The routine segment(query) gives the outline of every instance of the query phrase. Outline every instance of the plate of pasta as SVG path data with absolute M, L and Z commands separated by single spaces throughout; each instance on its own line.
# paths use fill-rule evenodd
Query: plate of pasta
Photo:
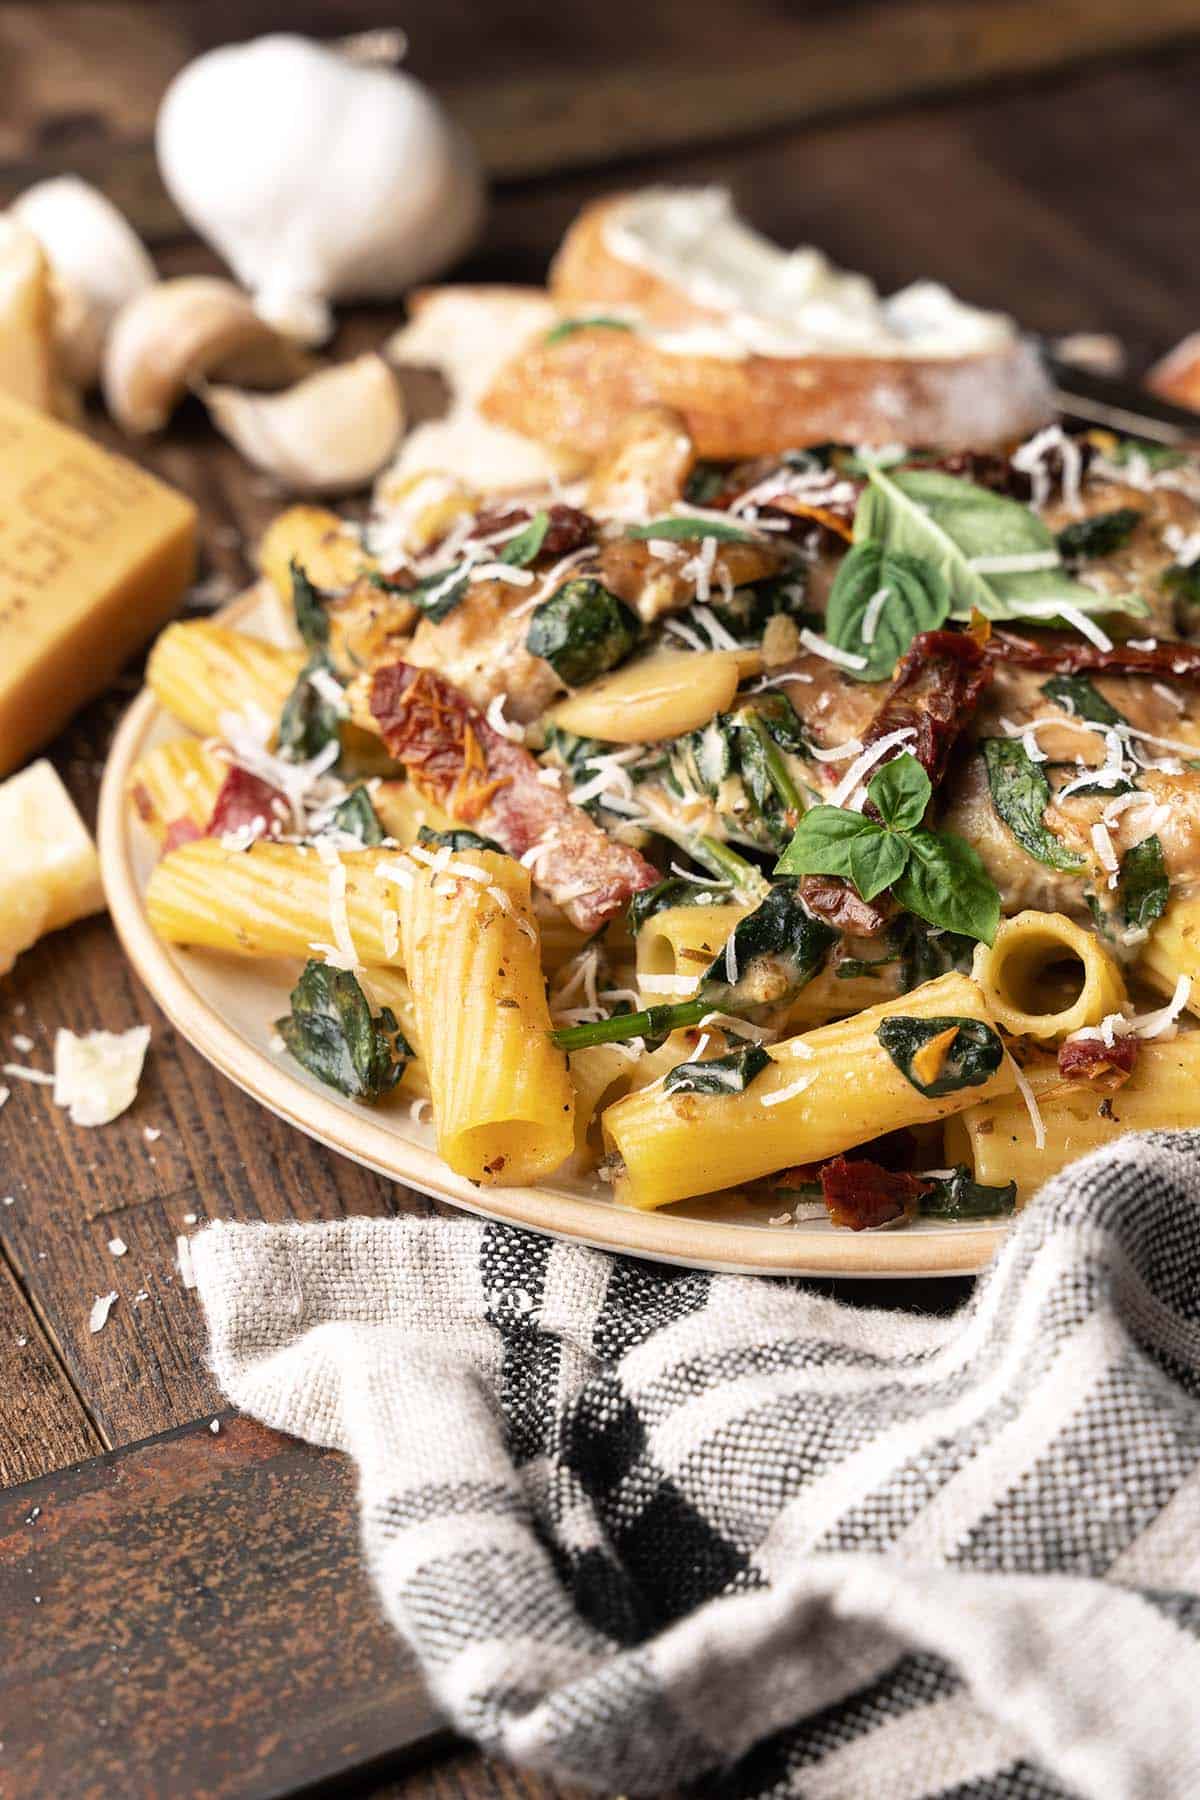
M 832 444 L 733 462 L 701 460 L 682 416 L 658 405 L 630 413 L 585 478 L 568 488 L 488 498 L 436 471 L 383 487 L 365 524 L 313 506 L 288 507 L 264 534 L 261 583 L 223 616 L 168 626 L 113 748 L 103 790 L 99 842 L 112 914 L 133 963 L 175 1026 L 231 1078 L 300 1128 L 389 1176 L 477 1211 L 640 1256 L 746 1271 L 933 1275 L 983 1267 L 1014 1212 L 1051 1173 L 1120 1132 L 1199 1121 L 1200 774 L 1200 475 L 1182 455 L 1051 424 L 1003 453 Z

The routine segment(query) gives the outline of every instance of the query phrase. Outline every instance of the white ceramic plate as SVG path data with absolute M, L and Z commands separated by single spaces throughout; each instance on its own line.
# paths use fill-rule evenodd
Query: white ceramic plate
M 1004 1233 L 1004 1224 L 961 1226 L 923 1222 L 892 1230 L 857 1234 L 832 1228 L 825 1220 L 773 1228 L 767 1222 L 775 1208 L 735 1198 L 690 1201 L 652 1213 L 617 1206 L 599 1180 L 556 1178 L 542 1187 L 481 1189 L 454 1174 L 437 1155 L 432 1126 L 413 1122 L 404 1100 L 367 1108 L 343 1098 L 270 1049 L 274 1021 L 286 1008 L 297 966 L 175 949 L 158 941 L 147 923 L 142 896 L 157 851 L 125 801 L 129 769 L 148 749 L 181 731 L 146 690 L 134 702 L 114 739 L 101 791 L 98 842 L 107 900 L 119 937 L 136 970 L 169 1020 L 196 1049 L 247 1093 L 306 1133 L 384 1175 L 471 1211 L 600 1247 L 678 1264 L 741 1272 L 879 1277 L 950 1275 L 977 1271 L 986 1264 Z M 269 638 L 278 630 L 274 601 L 253 589 L 224 612 L 223 619 Z

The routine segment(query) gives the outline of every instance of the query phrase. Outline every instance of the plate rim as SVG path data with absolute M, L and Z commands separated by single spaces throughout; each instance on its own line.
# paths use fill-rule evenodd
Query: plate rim
M 132 841 L 134 822 L 126 800 L 126 777 L 164 713 L 148 688 L 143 688 L 119 722 L 106 761 L 99 795 L 97 844 L 104 890 L 113 927 L 134 970 L 166 1018 L 205 1059 L 252 1098 L 309 1136 L 379 1174 L 475 1214 L 616 1253 L 714 1271 L 789 1276 L 864 1278 L 931 1278 L 978 1273 L 988 1264 L 1005 1235 L 1002 1226 L 913 1235 L 898 1231 L 801 1236 L 675 1214 L 669 1209 L 604 1208 L 554 1189 L 529 1187 L 479 1189 L 450 1170 L 432 1149 L 398 1138 L 366 1113 L 351 1115 L 341 1103 L 316 1092 L 249 1043 L 197 992 L 148 923 L 135 870 Z M 259 582 L 210 617 L 215 622 L 234 625 L 261 602 L 264 590 Z

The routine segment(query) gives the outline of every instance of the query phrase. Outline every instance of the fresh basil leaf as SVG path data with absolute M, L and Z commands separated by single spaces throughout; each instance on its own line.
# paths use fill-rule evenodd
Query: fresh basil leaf
M 545 659 L 567 687 L 580 687 L 624 662 L 637 645 L 641 629 L 637 615 L 594 578 L 578 578 L 566 583 L 534 610 L 525 641 L 529 654 Z
M 455 854 L 481 851 L 506 854 L 502 846 L 492 838 L 478 834 L 464 828 L 456 828 L 446 831 L 436 830 L 423 824 L 419 829 L 416 842 L 423 848 L 437 849 L 448 846 Z
M 892 882 L 893 893 L 900 906 L 944 930 L 992 944 L 999 923 L 1000 905 L 999 892 L 974 849 L 955 834 L 918 829 L 906 836 L 910 854 L 903 872 Z
M 332 741 L 339 738 L 341 714 L 337 706 L 323 695 L 309 678 L 315 673 L 327 673 L 331 679 L 337 679 L 327 654 L 319 649 L 306 662 L 282 709 L 278 730 L 277 745 L 279 755 L 289 761 L 307 761 L 317 755 Z
M 600 328 L 610 330 L 629 332 L 633 330 L 633 324 L 628 320 L 610 315 L 594 314 L 564 319 L 551 328 L 544 337 L 543 344 L 549 347 L 561 342 L 580 331 Z
M 337 829 L 355 837 L 365 846 L 377 846 L 383 842 L 386 835 L 373 805 L 367 788 L 360 784 L 353 789 L 334 811 L 332 821 Z
M 921 825 L 932 797 L 932 788 L 929 776 L 919 761 L 908 751 L 883 764 L 868 784 L 868 796 L 886 825 L 897 831 L 911 830 Z
M 878 539 L 890 549 L 931 562 L 948 584 L 954 616 L 968 617 L 974 608 L 990 619 L 1029 618 L 1029 606 L 1068 605 L 1083 613 L 1125 612 L 1144 617 L 1148 605 L 1137 595 L 1102 595 L 1074 580 L 1062 566 L 1011 573 L 987 572 L 974 566 L 978 559 L 1057 555 L 1054 537 L 1034 512 L 1016 500 L 937 470 L 910 468 L 886 470 L 874 465 L 868 472 L 868 485 L 860 499 L 855 518 L 855 543 Z M 1054 616 L 1038 611 L 1038 624 L 1054 623 Z
M 823 874 L 851 878 L 850 850 L 853 843 L 885 839 L 888 834 L 880 825 L 857 812 L 821 804 L 810 809 L 800 821 L 790 843 L 776 864 L 775 873 L 781 875 Z
M 708 538 L 731 542 L 755 542 L 754 533 L 731 521 L 727 524 L 713 519 L 674 515 L 641 525 L 627 527 L 626 537 L 637 540 L 693 541 Z
M 925 1098 L 936 1098 L 974 1086 L 983 1085 L 1000 1066 L 1005 1048 L 994 1028 L 980 1020 L 963 1017 L 920 1017 L 893 1015 L 883 1019 L 875 1035 L 904 1078 Z M 920 1052 L 935 1039 L 956 1028 L 956 1034 L 947 1047 L 936 1074 L 930 1081 L 923 1080 L 919 1072 Z
M 543 509 L 534 514 L 524 528 L 505 544 L 498 553 L 498 560 L 504 564 L 516 567 L 524 567 L 533 562 L 540 552 L 550 524 L 549 512 Z
M 940 570 L 927 559 L 889 548 L 880 540 L 857 541 L 841 561 L 829 595 L 824 634 L 840 649 L 866 658 L 865 667 L 853 671 L 856 680 L 877 681 L 888 677 L 917 634 L 940 627 L 949 615 L 951 604 L 950 587 Z M 869 610 L 874 611 L 874 630 L 869 643 L 863 633 Z M 887 594 L 880 607 L 875 606 L 880 593 Z
M 1103 726 L 1111 726 L 1127 723 L 1122 714 L 1100 693 L 1086 676 L 1064 674 L 1053 676 L 1040 687 L 1042 695 L 1077 718 Z
M 958 1164 L 949 1175 L 941 1177 L 922 1177 L 930 1184 L 918 1200 L 918 1212 L 921 1216 L 952 1221 L 963 1221 L 1011 1214 L 1015 1210 L 1016 1194 L 1015 1180 L 1004 1186 L 992 1186 L 976 1183 L 967 1167 Z
M 1090 559 L 1110 554 L 1124 546 L 1144 515 L 1139 509 L 1124 507 L 1073 522 L 1058 532 L 1056 542 L 1061 555 L 1068 560 Z
M 1083 868 L 1085 859 L 1071 851 L 1046 826 L 1043 816 L 1051 798 L 1049 783 L 1041 766 L 1029 759 L 1020 739 L 982 739 L 980 746 L 986 768 L 992 802 L 998 815 L 1024 849 L 1046 867 L 1065 872 Z
M 293 557 L 289 563 L 292 582 L 292 593 L 295 618 L 300 635 L 307 649 L 312 652 L 322 649 L 328 644 L 330 632 L 329 621 L 319 592 L 298 560 Z
M 724 896 L 724 890 L 688 881 L 685 877 L 671 875 L 649 888 L 641 890 L 632 897 L 627 910 L 627 923 L 630 934 L 636 936 L 650 919 L 658 913 L 669 908 L 719 904 Z
M 869 902 L 888 889 L 900 878 L 908 862 L 910 851 L 907 839 L 890 831 L 883 831 L 873 837 L 861 836 L 848 846 L 849 879 L 863 900 Z
M 717 1058 L 682 1063 L 668 1072 L 664 1079 L 664 1090 L 668 1093 L 694 1093 L 708 1095 L 723 1095 L 743 1092 L 758 1075 L 770 1065 L 772 1059 L 761 1045 L 749 1044 L 742 1048 Z
M 352 973 L 310 959 L 290 996 L 291 1013 L 275 1023 L 292 1057 L 323 1082 L 352 1098 L 371 1102 L 397 1084 L 413 1054 L 389 1008 L 373 1018 L 364 992 Z
M 1161 840 L 1155 833 L 1127 851 L 1121 862 L 1120 886 L 1123 917 L 1127 927 L 1144 929 L 1161 917 L 1168 903 L 1170 887 Z

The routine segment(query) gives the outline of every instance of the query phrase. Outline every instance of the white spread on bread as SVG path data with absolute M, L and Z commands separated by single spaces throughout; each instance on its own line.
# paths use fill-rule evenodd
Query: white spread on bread
M 607 251 L 678 289 L 685 301 L 719 316 L 656 334 L 657 346 L 672 353 L 737 358 L 749 355 L 794 357 L 817 354 L 952 358 L 1004 349 L 1015 340 L 1015 327 L 1008 317 L 968 306 L 938 282 L 918 281 L 884 300 L 866 276 L 836 269 L 822 252 L 808 245 L 787 253 L 737 217 L 729 193 L 722 188 L 651 188 L 637 192 L 613 208 L 604 228 Z

